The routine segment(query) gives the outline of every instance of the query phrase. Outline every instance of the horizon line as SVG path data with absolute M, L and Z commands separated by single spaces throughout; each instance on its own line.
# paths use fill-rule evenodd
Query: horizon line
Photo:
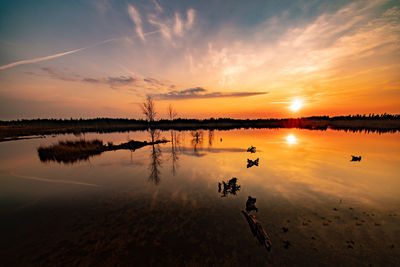
M 197 121 L 206 120 L 218 120 L 222 119 L 237 120 L 265 120 L 276 119 L 280 120 L 295 119 L 320 118 L 324 118 L 347 117 L 352 117 L 371 118 L 388 116 L 395 117 L 400 117 L 400 113 L 389 113 L 383 112 L 385 113 L 379 113 L 359 114 L 335 115 L 334 116 L 328 115 L 315 115 L 299 117 L 284 117 L 278 118 L 274 117 L 262 118 L 239 118 L 221 117 L 197 118 L 184 118 L 180 117 L 174 119 L 162 118 L 155 120 L 155 122 L 169 120 L 167 121 L 184 120 L 199 120 Z M 27 119 L 23 118 L 19 119 L 3 120 L 0 119 L 0 123 L 1 122 L 28 121 L 49 120 L 76 121 L 101 120 L 127 120 L 148 121 L 142 118 L 114 117 L 107 117 L 79 118 L 75 118 L 69 117 L 71 118 L 37 118 Z

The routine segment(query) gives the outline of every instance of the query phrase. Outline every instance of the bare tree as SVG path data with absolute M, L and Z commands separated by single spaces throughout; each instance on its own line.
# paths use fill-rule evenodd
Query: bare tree
M 155 104 L 151 96 L 147 96 L 146 100 L 142 103 L 140 107 L 141 107 L 143 113 L 150 124 L 154 121 L 156 114 L 157 114 L 155 110 Z
M 168 109 L 168 115 L 170 120 L 174 120 L 176 118 L 177 114 L 177 113 L 172 104 L 169 104 Z

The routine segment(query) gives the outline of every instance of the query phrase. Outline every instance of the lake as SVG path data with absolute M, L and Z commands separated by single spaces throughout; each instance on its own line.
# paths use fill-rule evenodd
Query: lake
M 172 141 L 131 151 L 127 150 L 108 151 L 85 160 L 67 163 L 52 161 L 42 162 L 38 156 L 37 147 L 52 145 L 64 140 L 95 139 L 118 144 L 132 139 L 142 141 L 151 139 L 149 133 L 144 131 L 98 134 L 48 136 L 44 138 L 0 142 L 0 171 L 1 261 L 4 266 L 19 265 L 153 265 L 157 266 L 174 265 L 190 266 L 217 265 L 238 266 L 289 265 L 367 266 L 371 265 L 394 266 L 400 262 L 400 134 L 290 129 L 249 129 L 222 131 L 159 131 L 159 137 Z M 258 243 L 241 211 L 245 209 L 248 196 L 256 198 L 257 212 L 251 212 L 267 232 L 272 242 L 272 250 L 268 251 Z M 233 188 L 224 188 L 234 176 L 237 180 Z M 255 153 L 246 152 L 251 145 L 255 147 Z M 361 157 L 361 161 L 352 161 L 352 155 Z

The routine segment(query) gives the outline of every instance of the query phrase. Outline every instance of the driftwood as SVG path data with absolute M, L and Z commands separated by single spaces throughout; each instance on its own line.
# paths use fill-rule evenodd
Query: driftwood
M 257 212 L 258 212 L 258 209 L 255 204 L 256 202 L 256 198 L 254 198 L 250 196 L 248 196 L 248 200 L 246 202 L 246 212 L 250 212 L 254 210 Z
M 263 246 L 269 251 L 271 250 L 272 244 L 271 240 L 269 236 L 263 228 L 261 224 L 256 220 L 255 216 L 250 214 L 242 209 L 242 212 L 248 223 L 251 231 L 261 245 Z

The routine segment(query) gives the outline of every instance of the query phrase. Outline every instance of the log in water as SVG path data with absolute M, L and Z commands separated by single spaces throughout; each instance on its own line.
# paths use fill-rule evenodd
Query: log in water
M 261 245 L 265 246 L 265 248 L 269 251 L 271 250 L 272 244 L 271 240 L 269 236 L 260 223 L 256 220 L 255 216 L 250 214 L 242 209 L 242 212 L 248 223 L 251 231 L 253 234 L 257 239 Z

